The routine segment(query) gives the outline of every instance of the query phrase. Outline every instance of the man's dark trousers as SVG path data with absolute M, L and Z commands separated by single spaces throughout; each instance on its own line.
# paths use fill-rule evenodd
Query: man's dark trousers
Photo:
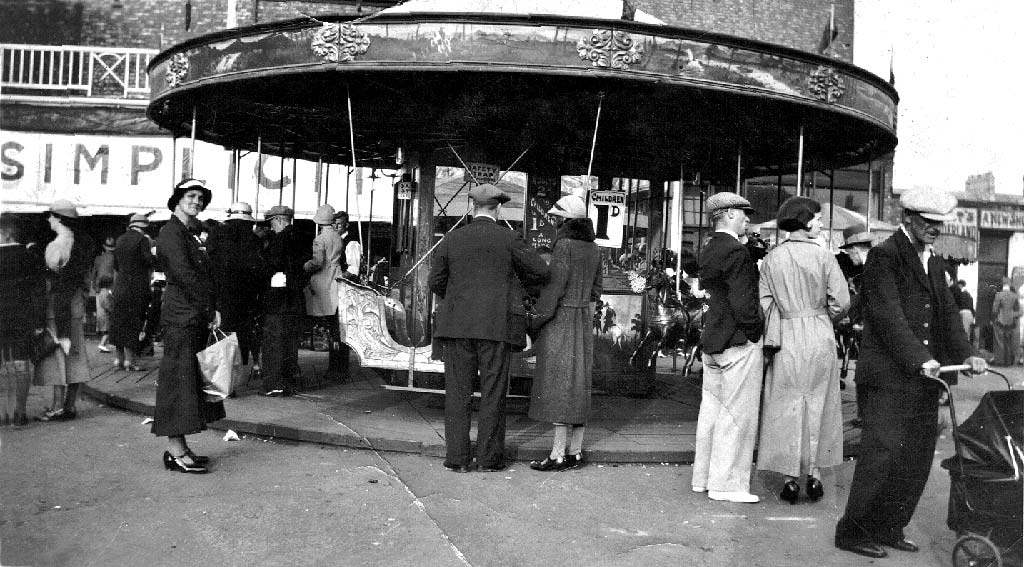
M 449 338 L 443 340 L 445 371 L 445 434 L 447 449 L 446 464 L 454 466 L 470 465 L 472 460 L 470 437 L 472 396 L 474 379 L 479 371 L 481 393 L 476 452 L 477 465 L 485 467 L 502 465 L 504 461 L 505 424 L 505 397 L 509 378 L 511 346 L 506 342 L 481 339 Z
M 300 337 L 301 316 L 289 313 L 268 313 L 264 317 L 261 370 L 263 374 L 265 390 L 295 389 L 297 383 L 298 361 L 298 348 Z
M 909 522 L 927 483 L 936 445 L 938 410 L 938 386 L 922 384 L 912 389 L 884 389 L 873 386 L 857 385 L 857 403 L 863 423 L 860 450 L 845 514 L 837 528 L 836 537 L 855 542 L 869 538 L 878 542 L 893 542 L 904 538 L 903 529 Z

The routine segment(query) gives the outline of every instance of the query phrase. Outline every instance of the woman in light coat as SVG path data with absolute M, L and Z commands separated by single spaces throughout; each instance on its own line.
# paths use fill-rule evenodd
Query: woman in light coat
M 540 328 L 537 344 L 537 366 L 531 390 L 529 417 L 535 420 L 552 423 L 554 427 L 553 447 L 548 458 L 530 463 L 531 468 L 540 471 L 559 471 L 583 466 L 582 443 L 586 423 L 590 414 L 591 400 L 594 335 L 591 331 L 594 317 L 594 304 L 602 294 L 602 265 L 593 227 L 582 200 L 574 195 L 560 198 L 549 212 L 558 228 L 551 263 L 551 280 L 543 289 L 537 304 L 537 316 L 533 325 Z
M 52 407 L 38 418 L 42 421 L 57 421 L 74 419 L 76 415 L 76 401 L 80 384 L 91 380 L 84 333 L 85 302 L 89 285 L 88 277 L 93 261 L 93 243 L 86 233 L 78 228 L 78 213 L 73 203 L 60 199 L 51 205 L 47 218 L 51 229 L 57 236 L 47 246 L 44 254 L 47 270 L 48 286 L 47 325 L 60 344 L 60 348 L 38 362 L 34 370 L 34 384 L 54 386 Z
M 791 235 L 767 255 L 760 269 L 760 295 L 762 307 L 766 312 L 766 343 L 776 341 L 780 348 L 773 356 L 765 377 L 762 415 L 757 464 L 759 469 L 782 473 L 787 477 L 780 498 L 795 505 L 800 489 L 797 478 L 807 475 L 806 491 L 809 498 L 815 502 L 823 496 L 819 469 L 841 464 L 843 456 L 842 416 L 839 388 L 839 364 L 832 323 L 844 316 L 850 304 L 848 288 L 836 258 L 817 242 L 822 227 L 820 203 L 804 197 L 793 197 L 783 203 L 778 214 L 778 227 Z
M 345 247 L 344 239 L 334 225 L 335 209 L 330 205 L 322 205 L 317 211 L 313 220 L 322 229 L 312 243 L 312 258 L 305 263 L 303 268 L 311 277 L 305 294 L 307 314 L 314 317 L 335 317 L 338 307 L 338 285 L 337 278 L 342 277 Z M 339 325 L 335 318 L 334 326 Z

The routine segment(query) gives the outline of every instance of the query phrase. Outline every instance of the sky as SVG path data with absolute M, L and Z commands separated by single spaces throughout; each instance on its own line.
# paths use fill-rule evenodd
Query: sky
M 897 190 L 917 188 L 962 191 L 967 176 L 992 171 L 997 193 L 1024 195 L 1024 96 L 1022 72 L 1024 51 L 1018 38 L 1024 18 L 1024 0 L 855 0 L 854 64 L 888 79 L 890 55 L 892 49 L 896 84 L 900 97 L 893 183 Z

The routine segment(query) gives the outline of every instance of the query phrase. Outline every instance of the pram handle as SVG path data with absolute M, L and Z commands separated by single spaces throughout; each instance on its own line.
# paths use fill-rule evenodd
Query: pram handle
M 939 369 L 940 374 L 947 372 L 959 372 L 970 371 L 972 367 L 966 364 L 955 365 L 941 366 Z M 1008 390 L 1013 390 L 1011 382 L 1005 375 L 990 368 L 987 368 L 985 373 L 990 373 L 999 376 L 1006 384 Z M 934 379 L 940 381 L 944 384 L 946 383 L 940 379 Z

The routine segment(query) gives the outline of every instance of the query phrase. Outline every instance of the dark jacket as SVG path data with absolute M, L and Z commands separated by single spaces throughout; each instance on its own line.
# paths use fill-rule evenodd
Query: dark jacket
M 262 243 L 253 231 L 251 222 L 239 219 L 229 219 L 214 231 L 207 240 L 207 251 L 211 262 L 217 300 L 217 308 L 221 315 L 221 326 L 231 331 L 249 323 L 249 319 L 259 310 L 259 296 L 266 284 L 266 267 L 262 252 Z
M 708 310 L 704 317 L 705 328 L 702 337 L 704 351 L 714 355 L 728 348 L 760 340 L 763 330 L 763 317 L 758 295 L 759 277 L 758 270 L 747 248 L 730 234 L 716 231 L 701 252 L 699 263 L 700 285 L 709 292 Z
M 291 224 L 279 233 L 271 232 L 268 236 L 268 242 L 264 253 L 265 265 L 263 303 L 265 313 L 277 314 L 281 313 L 296 314 L 305 314 L 303 287 L 310 281 L 303 268 L 305 262 L 311 258 L 311 242 L 306 242 Z M 282 288 L 269 287 L 271 277 L 278 272 L 283 272 L 286 276 L 286 286 Z
M 112 291 L 113 308 L 111 315 L 111 325 L 110 342 L 116 345 L 134 348 L 139 332 L 143 330 L 150 299 L 151 276 L 155 259 L 151 251 L 152 243 L 148 236 L 130 227 L 125 233 L 118 237 L 113 254 L 114 264 L 117 274 Z
M 972 348 L 963 329 L 957 306 L 945 281 L 943 259 L 934 255 L 929 259 L 927 275 L 916 251 L 906 234 L 900 230 L 869 252 L 862 280 L 862 297 L 864 313 L 864 330 L 857 366 L 857 385 L 871 385 L 885 389 L 908 390 L 921 387 L 925 379 L 920 376 L 921 365 L 932 358 L 944 364 L 960 363 L 972 354 Z
M 18 244 L 0 245 L 0 314 L 0 345 L 7 346 L 14 345 L 27 339 L 31 331 L 45 326 L 46 312 L 46 296 L 43 261 L 39 256 L 31 253 L 24 245 Z
M 206 325 L 214 318 L 215 298 L 211 268 L 205 249 L 199 237 L 204 227 L 193 218 L 187 227 L 173 214 L 170 219 L 160 231 L 157 243 L 157 256 L 159 265 L 166 276 L 167 286 L 163 296 L 161 319 L 163 325 Z
M 470 338 L 514 343 L 512 309 L 522 310 L 522 286 L 538 285 L 547 282 L 549 268 L 539 254 L 514 232 L 487 217 L 477 217 L 471 223 L 448 234 L 435 251 L 428 281 L 430 289 L 441 299 L 436 312 L 434 336 L 438 338 Z

